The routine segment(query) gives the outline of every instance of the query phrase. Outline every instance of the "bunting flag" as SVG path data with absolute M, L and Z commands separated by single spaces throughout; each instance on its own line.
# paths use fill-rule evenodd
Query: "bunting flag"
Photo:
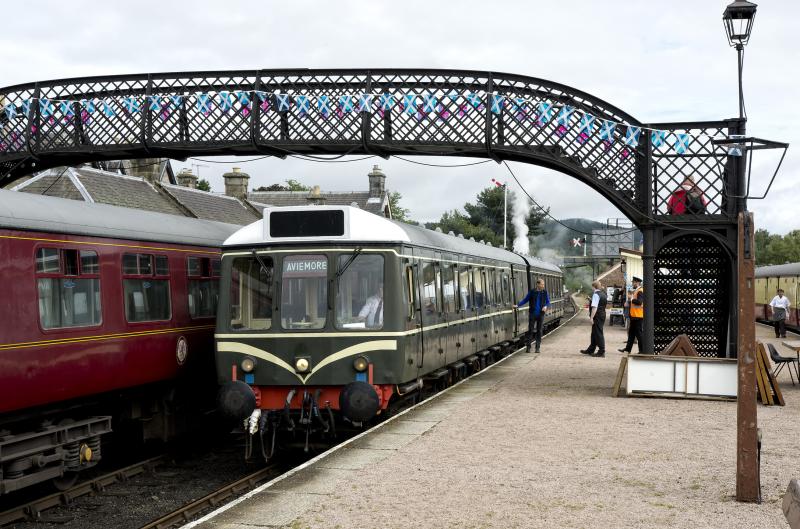
M 491 112 L 495 114 L 501 114 L 504 104 L 505 96 L 501 94 L 492 94 L 491 105 Z
M 42 117 L 46 117 L 51 116 L 54 112 L 54 108 L 52 103 L 46 98 L 43 98 L 39 100 L 40 113 Z
M 31 105 L 31 100 L 29 99 L 25 99 L 22 104 L 23 112 L 26 117 L 30 115 Z
M 651 147 L 654 149 L 660 147 L 665 142 L 666 136 L 666 131 L 660 130 L 653 130 L 651 133 Z
M 207 115 L 211 112 L 211 102 L 209 94 L 205 93 L 198 93 L 197 96 L 196 107 L 198 112 Z
M 295 99 L 295 103 L 298 110 L 301 116 L 305 116 L 310 112 L 310 108 L 311 102 L 307 95 L 298 95 Z
M 451 90 L 448 95 L 448 97 L 453 103 L 457 103 L 459 97 L 459 93 L 455 90 Z
M 382 111 L 390 111 L 395 103 L 395 99 L 393 95 L 388 93 L 383 93 L 380 97 L 379 103 Z
M 574 110 L 574 107 L 566 105 L 559 111 L 557 118 L 557 123 L 562 126 L 567 127 L 570 125 L 571 117 Z
M 160 96 L 147 96 L 148 104 L 148 109 L 152 112 L 159 112 L 161 109 L 160 100 Z
M 616 123 L 608 120 L 604 120 L 600 130 L 600 139 L 606 141 L 613 142 L 614 137 L 613 135 L 616 127 Z
M 129 114 L 138 113 L 140 110 L 140 104 L 137 98 L 133 97 L 127 97 L 123 99 L 123 107 Z
M 640 140 L 641 128 L 639 127 L 628 126 L 626 131 L 626 135 L 624 141 L 626 145 L 634 148 L 638 146 Z
M 277 93 L 279 94 L 275 94 L 277 109 L 278 112 L 288 112 L 291 108 L 291 98 L 289 94 L 283 94 Z
M 512 109 L 517 120 L 522 121 L 526 118 L 527 114 L 527 99 L 519 97 L 512 100 Z
M 482 102 L 481 98 L 478 94 L 470 92 L 468 92 L 466 98 L 469 103 L 475 108 L 479 108 Z
M 17 109 L 15 105 L 13 104 L 7 104 L 4 108 L 4 110 L 7 116 L 8 120 L 12 120 L 16 118 L 17 114 Z
M 372 95 L 367 93 L 359 95 L 358 105 L 359 111 L 363 113 L 371 113 L 372 109 Z
M 250 105 L 250 97 L 248 92 L 242 91 L 236 91 L 235 93 L 237 98 L 239 102 L 244 108 L 248 108 Z
M 115 112 L 111 105 L 110 101 L 107 99 L 102 102 L 103 108 L 103 114 L 107 117 L 111 117 L 115 116 Z
M 414 115 L 417 111 L 416 106 L 416 94 L 405 94 L 403 98 L 403 104 L 406 114 Z
M 537 123 L 541 126 L 550 121 L 552 117 L 553 108 L 551 103 L 547 102 L 539 102 L 538 105 L 539 115 L 537 119 Z
M 428 113 L 433 113 L 437 111 L 438 100 L 435 94 L 425 94 L 423 97 L 423 112 Z
M 170 113 L 170 103 L 168 102 L 164 102 L 161 107 L 160 116 L 161 119 L 165 121 L 169 119 Z
M 691 135 L 684 133 L 676 133 L 674 143 L 673 145 L 675 150 L 679 154 L 685 154 L 687 150 L 691 140 Z
M 60 111 L 62 115 L 67 118 L 70 118 L 74 116 L 74 113 L 71 102 L 67 101 L 62 101 L 60 105 Z
M 317 107 L 320 113 L 326 118 L 330 115 L 330 105 L 329 96 L 325 95 L 321 95 L 323 96 L 319 96 L 317 103 Z
M 171 95 L 170 97 L 170 101 L 172 105 L 176 108 L 180 108 L 182 104 L 183 100 L 183 96 L 179 95 Z
M 80 103 L 83 108 L 85 112 L 91 114 L 95 112 L 95 105 L 94 100 L 81 99 Z
M 595 116 L 588 114 L 583 114 L 580 121 L 579 134 L 584 134 L 588 136 L 592 134 L 594 130 Z
M 349 95 L 342 95 L 339 99 L 339 105 L 342 112 L 347 113 L 353 112 L 354 108 L 353 97 Z
M 226 91 L 219 91 L 218 95 L 220 102 L 220 109 L 225 112 L 232 110 L 234 101 L 234 97 L 230 92 Z

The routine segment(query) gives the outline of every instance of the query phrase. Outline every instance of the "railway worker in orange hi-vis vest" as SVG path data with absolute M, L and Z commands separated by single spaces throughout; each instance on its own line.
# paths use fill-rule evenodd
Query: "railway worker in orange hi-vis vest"
M 619 349 L 620 352 L 627 353 L 632 351 L 634 340 L 636 340 L 638 347 L 638 352 L 642 354 L 642 341 L 644 308 L 644 293 L 641 285 L 642 281 L 640 277 L 632 277 L 633 292 L 630 295 L 630 308 L 629 312 L 630 318 L 627 342 L 624 348 Z

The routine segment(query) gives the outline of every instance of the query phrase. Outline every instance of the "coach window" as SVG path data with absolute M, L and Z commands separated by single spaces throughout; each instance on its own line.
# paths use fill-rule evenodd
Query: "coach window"
M 281 295 L 281 323 L 283 329 L 320 329 L 325 327 L 328 301 L 327 302 L 328 261 L 326 255 L 296 255 L 285 257 L 283 261 Z
M 444 311 L 450 313 L 455 313 L 457 310 L 455 291 L 455 276 L 454 267 L 446 263 L 442 265 L 442 291 L 444 304 L 443 307 Z
M 217 311 L 219 284 L 219 259 L 213 259 L 206 257 L 189 256 L 187 260 L 188 290 L 188 297 L 189 313 L 191 318 L 201 318 L 214 317 Z M 211 263 L 217 262 L 216 267 Z
M 253 257 L 239 257 L 234 260 L 231 267 L 230 302 L 229 310 L 230 326 L 231 330 L 267 330 L 271 328 L 273 308 L 274 268 L 272 257 L 266 256 L 259 256 L 259 260 Z M 214 273 L 212 259 L 212 274 Z
M 36 254 L 37 287 L 40 321 L 43 329 L 94 326 L 100 324 L 102 320 L 98 258 L 97 253 L 89 250 L 78 251 L 74 249 L 38 248 Z
M 336 329 L 379 329 L 383 327 L 384 315 L 384 257 L 380 255 L 357 253 L 349 253 L 338 256 L 336 294 Z
M 496 305 L 502 305 L 505 301 L 502 296 L 501 273 L 499 270 L 493 270 L 494 281 L 495 289 L 495 295 L 494 300 Z
M 126 318 L 128 322 L 164 321 L 171 319 L 170 289 L 169 285 L 167 260 L 166 256 L 154 256 L 150 254 L 137 254 L 123 254 L 123 288 Z
M 437 275 L 434 263 L 425 261 L 422 267 L 422 281 L 423 283 L 421 299 L 423 311 L 427 314 L 432 314 L 441 310 L 438 305 L 437 284 Z
M 502 288 L 503 304 L 507 304 L 511 303 L 511 299 L 509 285 L 509 276 L 507 272 L 502 272 Z
M 410 320 L 415 318 L 415 287 L 413 267 L 408 264 L 405 269 L 405 288 L 406 300 L 408 311 L 408 317 Z
M 462 268 L 459 272 L 459 291 L 460 295 L 459 298 L 461 310 L 470 310 L 472 307 L 472 299 L 470 283 L 471 274 L 469 268 Z
M 482 308 L 484 305 L 484 299 L 485 301 L 483 284 L 481 276 L 481 269 L 473 269 L 472 280 L 474 295 L 474 307 L 478 309 Z

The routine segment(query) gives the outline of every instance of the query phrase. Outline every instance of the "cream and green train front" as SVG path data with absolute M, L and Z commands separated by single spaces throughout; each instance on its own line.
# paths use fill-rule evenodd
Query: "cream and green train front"
M 368 420 L 387 406 L 396 384 L 416 377 L 418 369 L 413 359 L 410 364 L 402 354 L 403 341 L 414 326 L 409 324 L 403 304 L 404 290 L 400 248 L 409 239 L 403 230 L 390 221 L 352 207 L 266 208 L 263 220 L 242 229 L 227 240 L 223 248 L 223 275 L 216 331 L 217 369 L 221 384 L 220 402 L 224 411 L 239 418 L 250 416 L 255 409 L 293 416 L 300 412 L 326 419 L 333 410 L 356 422 Z

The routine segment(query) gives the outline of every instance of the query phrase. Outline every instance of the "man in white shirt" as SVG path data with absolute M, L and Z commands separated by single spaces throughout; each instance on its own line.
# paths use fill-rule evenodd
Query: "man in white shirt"
M 592 283 L 594 290 L 590 305 L 590 310 L 589 315 L 592 322 L 592 328 L 589 348 L 579 351 L 583 354 L 595 357 L 605 357 L 605 343 L 603 330 L 605 319 L 605 311 L 607 303 L 607 296 L 600 281 L 597 280 Z
M 790 305 L 789 299 L 785 297 L 783 289 L 778 289 L 777 294 L 771 301 L 769 305 L 772 313 L 772 318 L 774 322 L 776 338 L 785 338 L 786 336 L 785 321 L 788 316 L 788 312 Z
M 376 294 L 367 298 L 365 303 L 358 315 L 358 319 L 362 321 L 366 321 L 366 328 L 378 328 L 382 327 L 383 321 L 383 285 L 380 283 Z

